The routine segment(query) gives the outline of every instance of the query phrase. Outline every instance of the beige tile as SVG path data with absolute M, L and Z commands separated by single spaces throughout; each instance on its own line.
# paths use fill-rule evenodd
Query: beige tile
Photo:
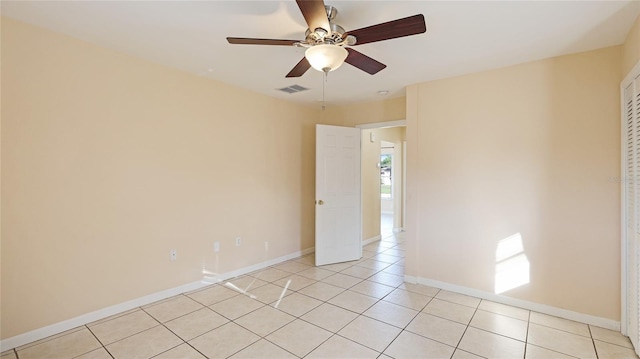
M 230 358 L 235 359 L 254 359 L 271 358 L 276 359 L 297 358 L 296 356 L 277 346 L 263 339 L 262 339 L 251 345 L 230 357 Z
M 395 243 L 394 243 L 390 241 L 375 241 L 377 242 L 370 243 L 363 247 L 364 249 L 377 252 L 381 252 L 385 251 L 390 248 L 395 247 Z
M 423 310 L 423 312 L 461 323 L 465 325 L 469 323 L 476 309 L 470 307 L 434 298 Z
M 419 313 L 413 321 L 404 329 L 414 333 L 443 343 L 455 347 L 457 346 L 467 327 L 465 325 L 452 321 L 424 313 Z
M 102 347 L 100 348 L 74 358 L 75 359 L 112 359 L 111 355 Z M 1 359 L 5 359 L 4 357 Z
M 364 315 L 398 327 L 403 328 L 413 320 L 418 313 L 418 311 L 414 310 L 388 302 L 383 301 L 379 301 L 363 313 Z
M 367 259 L 375 257 L 378 253 L 379 252 L 368 250 L 363 250 L 362 254 L 363 258 Z
M 488 358 L 522 358 L 524 355 L 525 343 L 516 340 L 492 333 L 487 332 L 476 328 L 468 327 L 458 347 L 463 350 L 474 354 Z
M 297 273 L 298 275 L 312 279 L 317 280 L 321 280 L 330 276 L 334 274 L 335 272 L 325 269 L 315 267 L 311 267 L 311 268 L 305 270 Z
M 264 306 L 266 304 L 256 300 L 244 295 L 240 295 L 226 300 L 222 301 L 210 306 L 211 309 L 229 319 L 233 320 L 257 309 Z
M 268 268 L 263 270 L 249 274 L 253 277 L 261 280 L 267 282 L 272 282 L 277 280 L 291 275 L 291 273 L 286 271 L 281 270 L 274 268 Z
M 555 351 L 576 357 L 585 358 L 595 358 L 596 356 L 591 338 L 589 338 L 557 329 L 552 328 L 532 323 L 530 323 L 529 328 L 527 342 L 531 344 Z
M 393 264 L 383 269 L 382 271 L 386 273 L 402 276 L 404 276 L 405 272 L 405 268 L 403 265 Z
M 392 243 L 380 241 L 376 241 L 376 242 L 371 243 L 363 247 L 363 250 L 366 250 L 376 252 L 382 252 L 394 246 L 394 244 Z
M 143 310 L 162 323 L 163 323 L 181 316 L 203 308 L 203 305 L 184 295 L 179 295 L 167 301 L 147 307 Z
M 87 327 L 92 327 L 98 324 L 100 324 L 104 322 L 110 321 L 125 315 L 140 311 L 140 307 L 137 307 L 132 309 L 122 312 L 110 316 L 87 324 Z M 70 330 L 73 331 L 78 330 L 82 328 L 80 327 Z M 62 334 L 57 334 L 59 335 L 63 334 L 61 333 Z
M 362 281 L 362 279 L 354 277 L 340 273 L 336 273 L 322 280 L 323 282 L 343 288 L 348 289 Z
M 333 334 L 325 330 L 298 319 L 269 335 L 266 339 L 284 349 L 302 358 L 327 339 Z
M 232 284 L 236 287 L 246 292 L 249 292 L 254 289 L 262 286 L 267 284 L 268 282 L 259 279 L 248 275 L 240 277 L 229 279 L 222 284 L 226 285 L 228 283 Z
M 403 331 L 391 344 L 383 353 L 395 358 L 450 358 L 454 352 L 455 348 L 432 340 L 409 332 Z
M 265 306 L 240 318 L 235 320 L 236 323 L 258 335 L 263 337 L 282 327 L 295 319 L 296 318 L 277 309 L 275 309 L 269 306 Z
M 528 310 L 490 301 L 482 300 L 478 308 L 479 309 L 490 312 L 510 317 L 521 320 L 528 321 L 529 319 L 529 310 Z
M 320 282 L 316 283 L 306 287 L 298 292 L 312 297 L 313 297 L 322 301 L 326 301 L 344 291 L 344 289 L 339 287 Z
M 565 319 L 536 312 L 531 312 L 530 317 L 530 322 L 552 328 L 561 330 L 575 334 L 581 335 L 586 337 L 590 337 L 591 335 L 587 324 L 585 324 Z
M 401 257 L 386 254 L 380 253 L 376 255 L 371 259 L 387 263 L 392 264 L 396 263 L 402 259 Z
M 416 293 L 400 289 L 396 289 L 390 294 L 383 298 L 383 300 L 389 302 L 404 306 L 419 311 L 423 309 L 432 299 L 431 297 Z
M 305 270 L 311 268 L 311 266 L 303 263 L 301 263 L 294 261 L 288 261 L 275 266 L 274 267 L 274 268 L 292 273 L 297 273 Z
M 275 303 L 271 304 L 275 308 L 277 304 L 277 309 L 287 313 L 296 317 L 298 317 L 308 312 L 313 309 L 322 304 L 322 302 L 318 300 L 308 296 L 297 293 L 293 293 L 290 295 L 285 297 L 281 300 L 279 304 Z
M 372 259 L 367 259 L 362 261 L 357 264 L 358 266 L 373 269 L 379 271 L 383 270 L 388 267 L 392 265 L 391 264 L 384 262 L 379 261 Z
M 357 313 L 362 313 L 373 305 L 377 302 L 377 298 L 370 297 L 360 293 L 354 292 L 347 290 L 330 299 L 327 303 L 330 303 Z
M 153 359 L 207 359 L 204 356 L 187 344 L 182 344 L 178 346 L 162 353 L 157 356 L 153 357 Z
M 24 349 L 41 344 L 52 341 L 52 340 L 61 338 L 74 333 L 81 331 L 86 330 L 85 326 L 76 327 L 71 329 L 36 341 L 14 348 L 18 353 Z M 112 316 L 108 318 L 114 318 L 117 316 Z
M 629 348 L 633 348 L 633 347 L 628 337 L 622 335 L 619 331 L 615 331 L 594 326 L 590 326 L 591 334 L 594 339 Z
M 249 331 L 234 323 L 228 323 L 223 326 L 213 330 L 205 334 L 190 341 L 189 344 L 207 357 L 212 358 L 226 358 L 236 353 L 252 344 L 260 339 L 260 337 Z
M 394 248 L 390 248 L 380 253 L 384 254 L 399 257 L 405 257 L 405 250 L 400 249 L 396 247 L 392 247 Z
M 638 357 L 635 353 L 633 349 L 628 348 L 605 342 L 597 340 L 594 341 L 598 357 L 601 358 L 629 359 L 637 359 Z
M 376 298 L 380 299 L 392 292 L 396 288 L 378 283 L 366 280 L 361 282 L 350 288 L 350 290 Z
M 535 345 L 527 344 L 526 347 L 525 359 L 572 359 L 576 357 L 569 356 L 558 352 L 536 346 Z
M 341 273 L 363 279 L 366 279 L 375 274 L 377 271 L 373 269 L 357 266 L 351 266 L 351 267 L 344 269 Z
M 163 326 L 158 326 L 139 333 L 106 346 L 107 349 L 115 359 L 122 358 L 126 359 L 133 358 L 149 358 L 168 350 L 184 342 Z
M 459 349 L 456 349 L 451 359 L 482 359 L 482 357 L 476 355 Z
M 442 300 L 475 308 L 477 308 L 481 301 L 479 298 L 477 298 L 457 293 L 442 290 L 434 297 L 441 300 Z
M 253 290 L 249 292 L 254 296 L 256 300 L 266 304 L 269 304 L 279 299 L 282 294 L 283 297 L 292 293 L 292 291 L 276 285 L 270 283 Z
M 186 294 L 191 298 L 200 303 L 206 306 L 209 306 L 216 303 L 230 298 L 239 295 L 239 292 L 227 288 L 222 285 L 213 285 L 202 290 Z
M 188 341 L 194 338 L 218 327 L 227 323 L 229 320 L 208 308 L 207 307 L 170 321 L 165 324 L 170 330 L 184 340 Z
M 361 315 L 337 333 L 338 334 L 351 340 L 377 351 L 382 352 L 397 336 L 401 331 L 401 329 L 379 321 Z
M 300 257 L 294 260 L 294 261 L 312 266 L 315 266 L 315 254 L 310 254 L 302 257 Z
M 288 288 L 293 291 L 297 291 L 308 286 L 317 282 L 316 280 L 296 275 L 291 275 L 291 276 L 283 278 L 273 282 L 273 284 L 277 285 L 284 288 L 290 279 L 290 282 Z
M 368 278 L 368 280 L 387 285 L 391 286 L 396 287 L 400 285 L 404 282 L 404 277 L 383 272 L 379 272 Z
M 9 351 L 2 352 L 0 356 L 0 359 L 17 359 L 17 357 L 14 350 L 7 350 Z
M 336 333 L 359 315 L 342 308 L 326 303 L 324 303 L 301 317 L 302 319 L 329 331 Z
M 328 265 L 320 266 L 319 268 L 336 272 L 340 272 L 354 265 L 358 261 L 351 261 L 349 262 L 337 263 Z
M 340 336 L 334 335 L 304 358 L 306 359 L 343 358 L 360 358 L 364 359 L 369 358 L 373 359 L 378 357 L 380 353 Z
M 473 327 L 481 329 L 515 339 L 522 341 L 526 341 L 528 325 L 528 322 L 505 316 L 480 310 L 477 310 L 469 325 Z
M 107 345 L 122 339 L 146 330 L 158 325 L 159 323 L 144 311 L 139 310 L 116 318 L 109 321 L 101 322 L 95 325 L 89 326 L 90 329 L 103 345 Z
M 424 295 L 430 297 L 435 297 L 440 290 L 440 289 L 420 284 L 415 284 L 406 282 L 397 287 L 399 288 L 398 289 L 406 290 L 412 292 Z

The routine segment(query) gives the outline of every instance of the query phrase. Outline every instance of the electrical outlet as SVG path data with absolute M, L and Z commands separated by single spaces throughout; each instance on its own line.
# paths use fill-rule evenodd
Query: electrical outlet
M 220 250 L 220 243 L 219 241 L 215 241 L 214 244 L 214 252 L 219 252 Z
M 236 236 L 235 241 L 236 246 L 241 246 L 241 237 L 237 237 Z
M 269 242 L 267 241 L 265 241 L 265 249 L 268 250 L 269 248 Z
M 174 249 L 170 251 L 170 260 L 173 261 L 177 260 L 177 251 L 178 250 Z

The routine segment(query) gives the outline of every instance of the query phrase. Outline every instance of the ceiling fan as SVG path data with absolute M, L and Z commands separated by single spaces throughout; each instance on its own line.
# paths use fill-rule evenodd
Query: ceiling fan
M 337 8 L 325 5 L 323 0 L 295 0 L 308 25 L 304 41 L 294 40 L 250 38 L 227 37 L 227 41 L 231 44 L 295 46 L 307 48 L 304 57 L 285 77 L 301 77 L 310 67 L 327 73 L 336 69 L 346 62 L 353 66 L 373 75 L 384 69 L 385 65 L 347 46 L 353 46 L 418 34 L 426 32 L 426 27 L 424 16 L 420 14 L 355 30 L 347 31 L 333 21 L 337 14 Z

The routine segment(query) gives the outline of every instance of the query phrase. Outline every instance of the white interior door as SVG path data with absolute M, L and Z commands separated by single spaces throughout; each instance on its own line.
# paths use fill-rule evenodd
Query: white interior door
M 361 177 L 360 166 L 361 146 L 360 142 L 361 138 L 360 129 L 354 128 L 323 125 L 316 125 L 316 231 L 315 256 L 316 265 L 323 265 L 361 259 L 362 253 L 361 230 Z

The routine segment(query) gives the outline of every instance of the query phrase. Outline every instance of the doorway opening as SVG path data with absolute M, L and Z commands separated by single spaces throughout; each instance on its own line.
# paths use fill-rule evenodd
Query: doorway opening
M 361 161 L 362 195 L 362 238 L 365 245 L 404 231 L 405 177 L 406 120 L 389 122 L 361 125 L 355 126 L 361 129 Z
M 381 222 L 380 231 L 381 237 L 385 237 L 392 234 L 394 229 L 394 200 L 393 191 L 394 183 L 393 179 L 394 169 L 394 143 L 382 140 L 380 142 L 380 224 Z

